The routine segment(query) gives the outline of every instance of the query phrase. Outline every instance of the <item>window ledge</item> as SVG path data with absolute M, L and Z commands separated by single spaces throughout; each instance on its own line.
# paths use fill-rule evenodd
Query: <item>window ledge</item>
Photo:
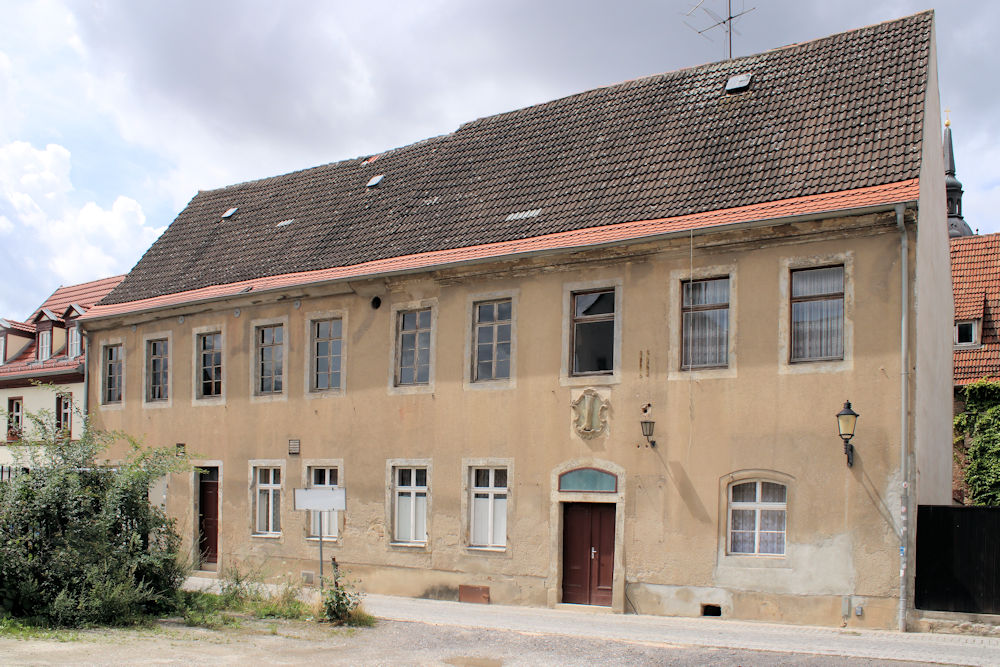
M 339 397 L 345 394 L 344 390 L 340 388 L 335 389 L 319 390 L 311 389 L 305 393 L 305 397 L 307 400 L 312 399 L 319 399 Z
M 499 547 L 481 546 L 469 545 L 465 548 L 470 552 L 485 553 L 492 553 L 501 554 L 506 553 L 507 550 L 506 547 Z
M 282 537 L 282 533 L 252 533 L 250 538 L 255 538 L 276 540 Z
M 398 548 L 409 550 L 419 550 L 426 551 L 428 550 L 428 546 L 427 542 L 400 542 L 394 541 L 389 543 L 389 547 Z

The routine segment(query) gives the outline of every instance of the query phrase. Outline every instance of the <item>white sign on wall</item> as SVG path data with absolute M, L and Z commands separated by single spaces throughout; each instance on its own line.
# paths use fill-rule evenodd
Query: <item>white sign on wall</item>
M 294 493 L 294 510 L 303 510 L 326 511 L 333 510 L 344 511 L 346 507 L 346 494 L 344 488 L 309 488 L 305 489 L 295 488 Z

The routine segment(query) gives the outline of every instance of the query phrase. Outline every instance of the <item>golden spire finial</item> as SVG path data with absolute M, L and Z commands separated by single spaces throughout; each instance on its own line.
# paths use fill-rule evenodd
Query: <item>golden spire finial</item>
M 950 123 L 951 124 L 949 115 L 951 110 L 946 108 L 945 110 L 946 116 L 945 127 L 950 127 Z

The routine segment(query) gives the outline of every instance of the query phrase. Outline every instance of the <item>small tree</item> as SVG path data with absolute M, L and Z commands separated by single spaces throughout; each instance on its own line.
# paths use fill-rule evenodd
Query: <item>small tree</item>
M 97 431 L 82 414 L 77 417 L 83 421 L 82 436 L 76 441 L 55 427 L 52 413 L 28 413 L 20 441 L 12 445 L 18 469 L 28 468 L 0 485 L 0 614 L 56 625 L 126 624 L 172 608 L 187 570 L 178 560 L 180 538 L 162 510 L 149 502 L 148 491 L 154 481 L 188 466 L 170 450 L 145 448 L 126 434 Z M 115 463 L 97 460 L 99 455 L 120 440 L 128 444 L 128 453 Z
M 988 381 L 984 379 L 966 386 L 964 390 L 966 410 L 954 419 L 956 440 L 970 439 L 965 456 L 966 465 L 964 475 L 972 505 L 1000 506 L 1000 382 Z

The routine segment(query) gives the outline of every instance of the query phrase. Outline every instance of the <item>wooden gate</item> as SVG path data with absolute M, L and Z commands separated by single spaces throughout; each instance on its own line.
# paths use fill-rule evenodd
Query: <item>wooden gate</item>
M 918 609 L 990 614 L 1000 614 L 1000 507 L 919 506 L 918 511 L 916 553 L 915 605 Z

